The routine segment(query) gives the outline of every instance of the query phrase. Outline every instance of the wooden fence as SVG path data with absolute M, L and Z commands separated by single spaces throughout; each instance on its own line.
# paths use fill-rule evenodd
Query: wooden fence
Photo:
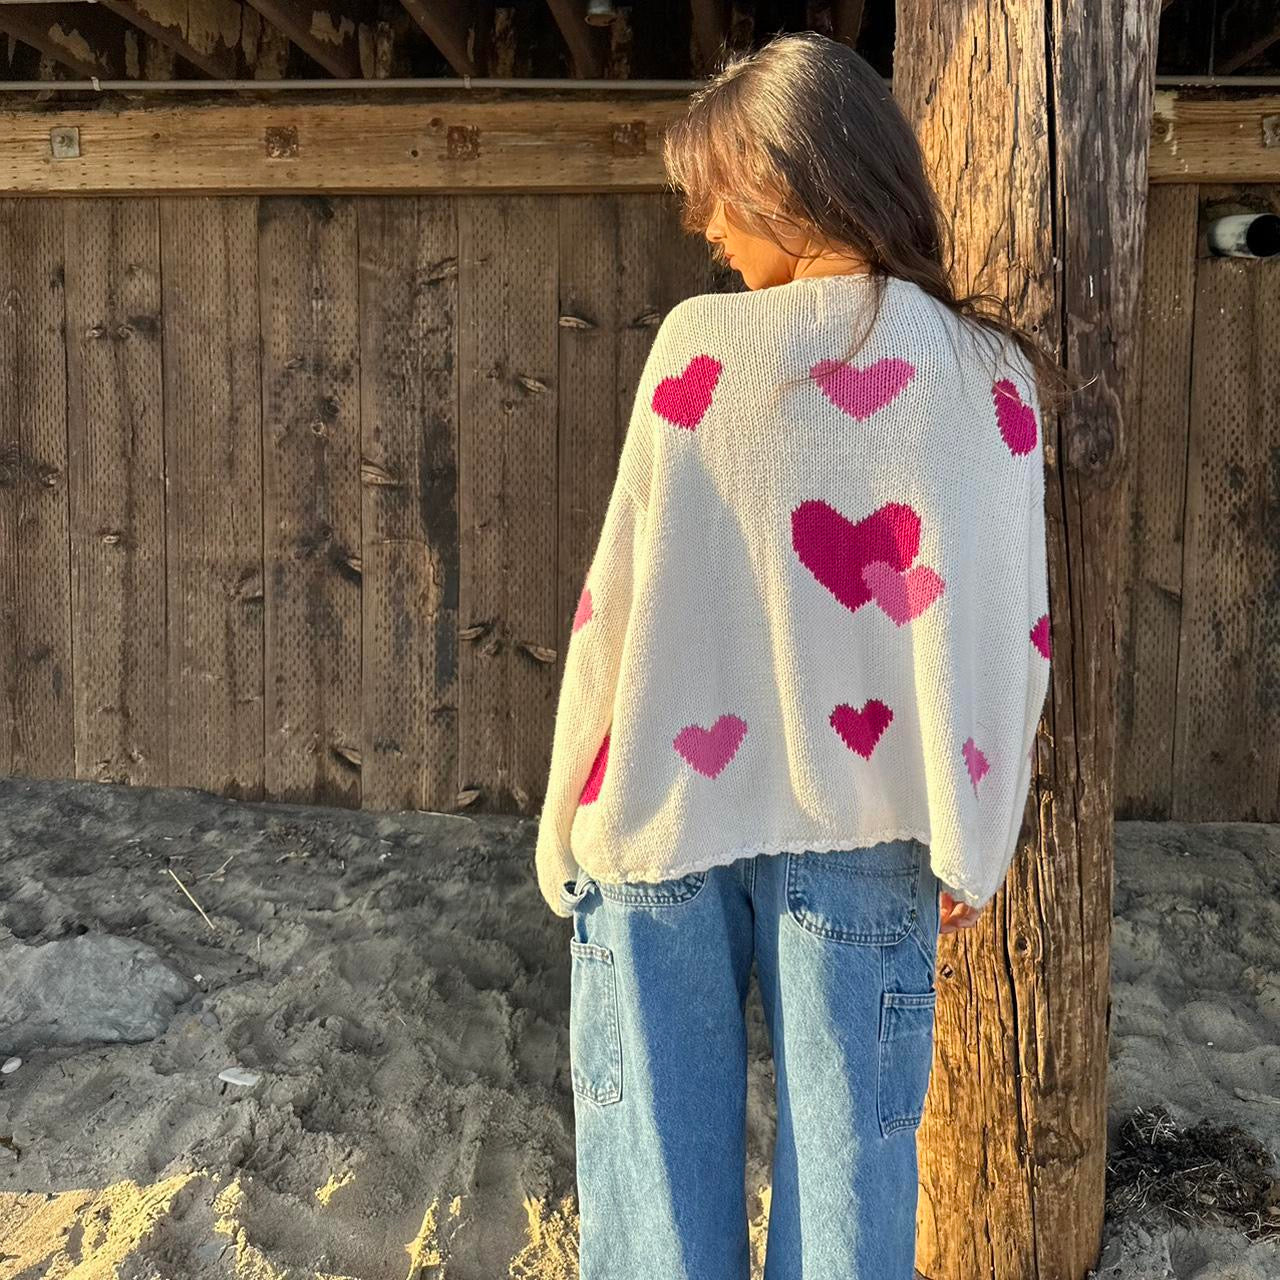
M 0 202 L 0 773 L 200 787 L 228 795 L 384 808 L 453 808 L 459 801 L 531 812 L 541 801 L 565 636 L 596 537 L 641 366 L 660 316 L 681 297 L 716 287 L 705 246 L 682 234 L 663 194 L 615 195 L 14 199 Z
M 1280 186 L 1157 185 L 1150 192 L 1145 274 L 1140 416 L 1130 433 L 1126 469 L 1131 529 L 1118 696 L 1116 816 L 1178 819 L 1280 821 L 1280 360 L 1280 261 L 1213 257 L 1206 250 L 1204 225 L 1212 215 L 1280 209 Z

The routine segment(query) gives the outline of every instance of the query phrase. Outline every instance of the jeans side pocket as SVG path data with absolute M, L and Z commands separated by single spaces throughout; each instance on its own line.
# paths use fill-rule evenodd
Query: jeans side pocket
M 578 1096 L 605 1105 L 620 1101 L 622 1086 L 622 1056 L 618 1004 L 612 951 L 598 944 L 581 941 L 571 938 L 570 1058 L 573 1089 Z
M 932 1063 L 936 992 L 914 993 L 884 991 L 881 998 L 877 1102 L 881 1133 L 886 1137 L 902 1128 L 914 1129 L 919 1126 L 923 1113 Z

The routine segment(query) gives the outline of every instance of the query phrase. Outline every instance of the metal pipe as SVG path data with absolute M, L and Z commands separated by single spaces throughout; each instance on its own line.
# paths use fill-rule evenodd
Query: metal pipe
M 243 80 L 122 80 L 95 78 L 89 80 L 33 81 L 0 81 L 0 92 L 128 91 L 133 92 L 212 92 L 233 91 L 256 92 L 302 91 L 435 90 L 517 89 L 523 91 L 666 92 L 691 93 L 705 82 L 696 80 L 655 80 L 463 77 L 459 78 L 434 78 Z
M 1231 89 L 1242 88 L 1280 88 L 1280 75 L 1229 76 L 1168 74 L 1155 76 L 1155 88 L 1170 88 L 1185 87 Z
M 1222 216 L 1210 222 L 1207 235 L 1209 247 L 1215 255 L 1254 258 L 1268 258 L 1280 255 L 1280 215 L 1271 213 Z

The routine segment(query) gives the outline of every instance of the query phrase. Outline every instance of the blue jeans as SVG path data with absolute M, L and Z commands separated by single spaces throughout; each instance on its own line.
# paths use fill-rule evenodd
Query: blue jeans
M 583 870 L 560 890 L 565 907 L 572 907 L 570 1053 L 576 1124 L 580 1280 L 749 1280 L 745 1179 L 747 1046 L 744 1008 L 754 959 L 775 1067 L 777 1124 L 764 1280 L 912 1280 L 917 1188 L 916 1137 L 932 1063 L 939 886 L 923 843 L 903 838 L 847 851 L 761 854 L 659 883 L 604 883 Z

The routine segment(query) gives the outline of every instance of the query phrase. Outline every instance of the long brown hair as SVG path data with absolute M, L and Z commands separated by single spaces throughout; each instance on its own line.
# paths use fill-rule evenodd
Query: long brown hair
M 662 150 L 670 183 L 681 196 L 681 218 L 686 231 L 703 234 L 720 200 L 727 216 L 748 232 L 780 242 L 780 230 L 797 233 L 828 249 L 852 251 L 865 261 L 878 287 L 886 276 L 905 278 L 984 332 L 1015 341 L 1033 368 L 1042 405 L 1057 403 L 1074 386 L 1054 356 L 1014 320 L 1007 300 L 986 291 L 957 296 L 950 267 L 955 245 L 927 174 L 919 140 L 882 78 L 855 50 L 812 31 L 779 35 L 755 51 L 731 57 L 708 83 L 692 95 L 687 114 L 666 131 Z

